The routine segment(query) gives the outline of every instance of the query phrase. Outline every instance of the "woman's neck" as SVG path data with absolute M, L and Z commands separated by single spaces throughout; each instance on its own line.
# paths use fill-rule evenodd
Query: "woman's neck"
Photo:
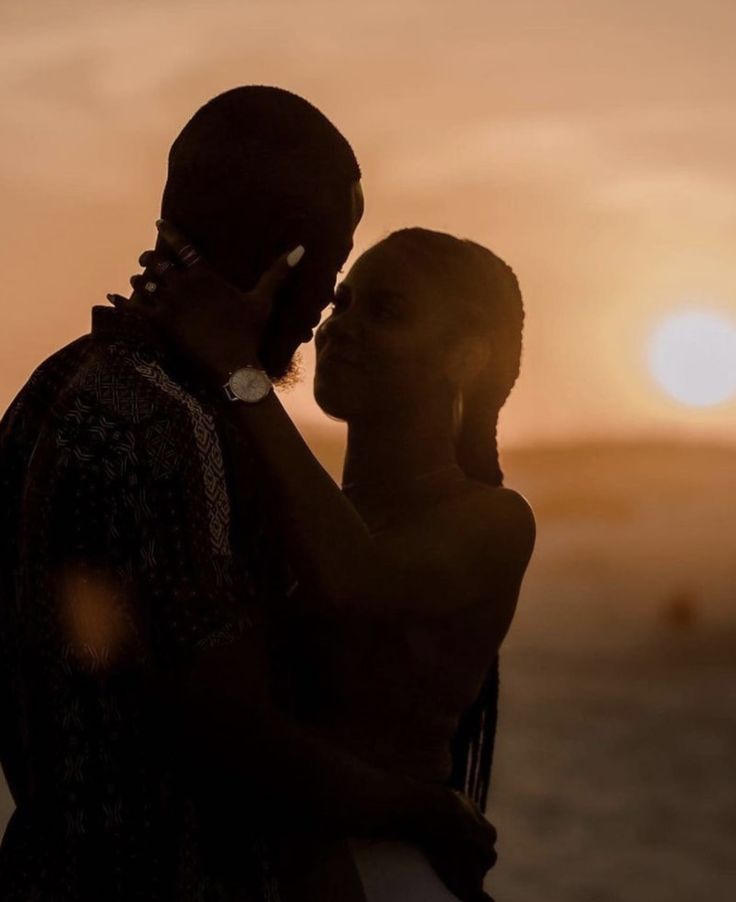
M 432 415 L 429 411 L 408 411 L 394 418 L 383 417 L 379 420 L 353 420 L 348 423 L 348 442 L 343 474 L 343 486 L 403 487 L 424 476 L 453 467 L 456 463 L 452 420 L 437 414 Z

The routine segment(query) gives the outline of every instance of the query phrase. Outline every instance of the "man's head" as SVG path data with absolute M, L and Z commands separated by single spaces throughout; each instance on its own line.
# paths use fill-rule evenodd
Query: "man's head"
M 199 109 L 174 141 L 169 154 L 168 176 L 161 203 L 161 216 L 181 228 L 214 267 L 245 291 L 250 288 L 277 256 L 302 243 L 307 252 L 276 303 L 261 352 L 264 367 L 277 379 L 286 373 L 298 344 L 307 339 L 323 308 L 331 301 L 336 275 L 352 248 L 352 236 L 363 209 L 359 165 L 348 142 L 324 115 L 302 98 L 278 88 L 246 85 L 220 94 Z

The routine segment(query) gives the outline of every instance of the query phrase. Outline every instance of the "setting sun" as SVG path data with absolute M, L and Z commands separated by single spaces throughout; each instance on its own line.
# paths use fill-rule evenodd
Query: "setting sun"
M 651 373 L 665 392 L 678 401 L 689 406 L 704 407 L 724 402 L 736 395 L 736 324 L 728 318 L 719 314 L 703 311 L 689 311 L 670 315 L 659 324 L 651 337 L 648 356 Z

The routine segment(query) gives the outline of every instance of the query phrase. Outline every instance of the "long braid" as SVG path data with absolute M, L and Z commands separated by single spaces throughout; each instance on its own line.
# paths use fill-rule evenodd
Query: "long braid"
M 475 244 L 477 254 L 485 258 L 487 268 L 491 270 L 492 293 L 490 326 L 497 334 L 490 363 L 480 375 L 464 404 L 464 414 L 459 432 L 457 447 L 458 462 L 468 476 L 493 486 L 503 486 L 503 473 L 499 461 L 497 433 L 500 410 L 518 378 L 521 359 L 521 341 L 524 318 L 523 301 L 516 276 L 508 265 L 486 249 Z M 487 805 L 492 769 L 497 721 L 499 692 L 499 658 L 498 653 L 492 662 L 477 698 L 461 719 L 452 746 L 454 787 L 462 789 L 484 812 Z
M 464 316 L 456 317 L 467 329 L 476 328 L 488 335 L 490 348 L 489 362 L 461 399 L 461 413 L 456 442 L 457 463 L 469 478 L 494 486 L 503 486 L 503 474 L 499 460 L 497 436 L 499 413 L 518 377 L 520 369 L 524 308 L 518 281 L 511 267 L 485 247 L 471 241 L 420 228 L 411 228 L 392 233 L 386 240 L 400 242 L 403 250 L 418 256 L 425 272 L 430 271 L 446 289 L 447 296 L 463 304 Z M 487 804 L 494 750 L 499 690 L 499 660 L 496 654 L 477 697 L 461 718 L 451 744 L 452 762 L 451 786 L 465 792 L 483 811 Z
M 464 712 L 452 741 L 451 752 L 453 765 L 451 783 L 453 787 L 464 792 L 484 811 L 487 805 L 492 769 L 498 708 L 499 686 L 499 658 L 498 653 L 493 659 L 479 693 L 472 705 Z M 497 411 L 489 437 L 489 453 L 484 463 L 484 476 L 491 476 L 494 481 L 483 479 L 493 485 L 502 485 L 503 475 L 498 459 L 497 442 Z M 476 467 L 468 475 L 478 478 Z
M 489 250 L 472 242 L 464 242 L 465 248 L 471 250 L 476 259 L 476 303 L 483 303 L 485 316 L 480 320 L 480 329 L 485 328 L 489 336 L 490 358 L 484 370 L 479 373 L 473 385 L 466 389 L 463 401 L 463 415 L 457 439 L 458 463 L 469 477 L 493 486 L 502 486 L 503 474 L 499 461 L 497 434 L 500 411 L 518 378 L 520 370 L 524 313 L 523 302 L 517 279 L 512 269 Z

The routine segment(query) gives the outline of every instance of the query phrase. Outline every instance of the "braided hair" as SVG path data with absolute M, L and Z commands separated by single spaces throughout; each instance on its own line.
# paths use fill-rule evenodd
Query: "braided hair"
M 444 295 L 455 304 L 454 329 L 462 335 L 474 334 L 487 336 L 490 354 L 488 362 L 460 398 L 455 447 L 457 462 L 468 478 L 493 486 L 502 486 L 503 478 L 498 456 L 497 433 L 499 413 L 519 375 L 521 356 L 524 309 L 518 281 L 511 267 L 488 249 L 473 241 L 426 229 L 414 227 L 393 232 L 384 241 L 399 245 L 403 253 L 442 288 Z M 499 680 L 498 654 L 496 655 L 475 701 L 462 716 L 452 741 L 452 770 L 450 784 L 468 795 L 483 811 L 486 807 L 492 766 L 497 716 Z

